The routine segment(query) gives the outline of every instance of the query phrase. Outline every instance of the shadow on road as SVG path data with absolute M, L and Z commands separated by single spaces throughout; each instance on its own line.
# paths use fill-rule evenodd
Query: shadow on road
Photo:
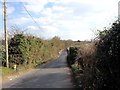
M 31 77 L 23 80 L 17 84 L 15 85 L 10 86 L 12 87 L 16 88 L 14 87 L 21 88 L 21 87 L 28 88 L 39 88 L 37 87 L 42 88 L 63 88 L 61 87 L 68 88 L 72 88 L 72 87 L 71 83 L 67 83 L 70 82 L 70 78 L 68 77 L 67 73 L 64 73 L 59 72 L 55 73 L 51 73 L 44 75 L 39 76 L 39 80 L 37 75 L 36 77 L 34 76 L 33 78 Z M 33 85 L 34 82 L 34 87 Z

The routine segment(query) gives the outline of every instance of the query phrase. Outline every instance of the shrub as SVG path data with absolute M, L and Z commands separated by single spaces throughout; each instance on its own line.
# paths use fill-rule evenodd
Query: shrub
M 120 58 L 120 21 L 116 21 L 109 30 L 105 30 L 99 33 L 101 34 L 99 34 L 100 40 L 97 46 L 97 53 L 96 58 L 97 56 L 96 67 L 97 67 L 96 74 L 96 83 L 100 82 L 100 85 L 97 87 L 100 88 L 117 89 L 119 89 L 120 87 L 119 88 L 120 78 L 119 80 L 120 72 L 119 74 L 120 69 L 119 64 L 120 66 L 119 56 Z
M 77 48 L 75 47 L 70 47 L 68 52 L 67 61 L 69 66 L 71 67 L 72 64 L 74 64 L 78 53 L 77 52 Z

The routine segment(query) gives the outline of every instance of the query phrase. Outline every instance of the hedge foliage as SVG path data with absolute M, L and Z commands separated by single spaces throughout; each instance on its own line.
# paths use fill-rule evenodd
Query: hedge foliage
M 50 59 L 55 58 L 58 54 L 59 51 L 65 47 L 65 45 L 63 41 L 58 37 L 57 36 L 53 38 L 50 40 L 43 40 L 39 38 L 32 36 L 26 36 L 22 34 L 15 34 L 17 35 L 13 35 L 15 36 L 9 40 L 9 59 L 10 65 L 12 68 L 13 64 L 22 65 L 28 65 L 32 64 L 36 65 L 46 61 Z M 5 63 L 4 59 L 2 62 Z
M 112 24 L 111 28 L 108 30 L 101 31 L 99 34 L 99 38 L 100 40 L 97 45 L 97 51 L 96 58 L 97 56 L 96 65 L 96 81 L 95 81 L 98 89 L 104 89 L 102 88 L 113 89 L 111 90 L 116 89 L 116 90 L 120 89 L 120 85 L 119 87 L 120 81 L 120 58 L 119 60 L 120 56 L 120 21 L 116 21 L 116 22 Z
M 89 42 L 80 42 L 80 44 L 78 50 L 78 57 L 80 52 L 83 58 L 83 62 L 84 68 L 83 73 L 79 73 L 78 71 L 75 77 L 76 79 L 77 77 L 77 82 L 78 86 L 79 86 L 85 90 L 116 90 L 120 90 L 120 56 L 120 21 L 115 21 L 110 28 L 97 32 L 99 33 L 98 37 L 95 41 Z

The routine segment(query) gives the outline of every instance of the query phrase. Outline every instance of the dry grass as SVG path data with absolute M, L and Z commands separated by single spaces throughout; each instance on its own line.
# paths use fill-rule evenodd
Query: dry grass
M 77 46 L 78 50 L 78 58 L 81 54 L 82 55 L 84 68 L 83 72 L 82 76 L 83 74 L 82 79 L 82 81 L 81 82 L 84 84 L 82 85 L 84 89 L 92 89 L 93 85 L 94 73 L 94 67 L 93 69 L 95 61 L 96 47 L 94 42 L 79 42 L 81 43 Z M 81 78 L 80 76 L 78 80 L 80 81 L 81 79 Z M 81 74 L 80 75 L 81 77 Z

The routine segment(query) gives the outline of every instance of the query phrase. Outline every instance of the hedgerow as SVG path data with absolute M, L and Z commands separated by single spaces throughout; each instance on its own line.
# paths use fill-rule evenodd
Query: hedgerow
M 119 62 L 120 54 L 120 21 L 116 21 L 116 22 L 112 24 L 111 28 L 108 30 L 101 31 L 99 34 L 99 38 L 100 40 L 97 45 L 97 51 L 96 58 L 97 56 L 96 65 L 96 84 L 99 83 L 99 85 L 97 85 L 97 88 L 100 88 L 117 89 L 117 90 L 120 89 L 119 82 L 120 84 L 120 78 L 119 80 L 120 72 L 120 60 Z
M 38 38 L 34 36 L 27 36 L 23 34 L 19 33 L 21 34 L 15 34 L 14 37 L 12 37 L 9 41 L 9 61 L 10 67 L 13 67 L 13 64 L 16 64 L 21 66 L 22 65 L 29 65 L 34 64 L 32 65 L 37 65 L 43 62 L 47 62 L 46 61 L 56 57 L 57 55 L 58 57 L 58 52 L 65 47 L 64 43 L 59 37 L 55 37 L 50 40 L 45 40 Z M 5 62 L 5 61 L 6 60 L 2 61 Z

